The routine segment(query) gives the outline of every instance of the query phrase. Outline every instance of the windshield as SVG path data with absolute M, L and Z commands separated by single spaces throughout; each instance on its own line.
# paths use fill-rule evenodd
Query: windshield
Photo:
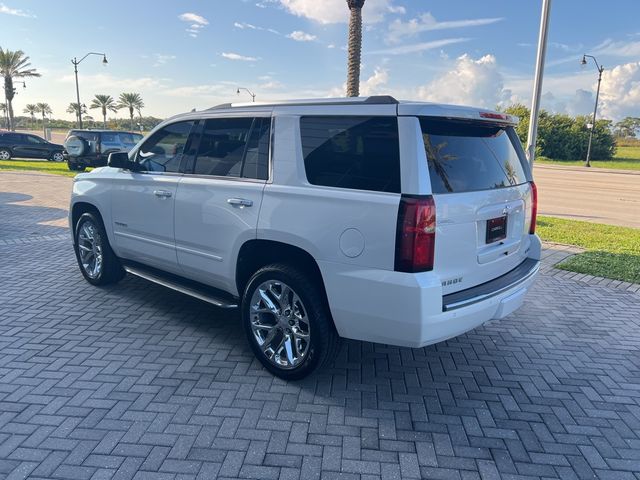
M 514 186 L 528 181 L 528 169 L 520 143 L 512 127 L 481 122 L 473 122 L 432 117 L 421 117 L 420 121 L 427 158 L 433 193 L 451 193 L 495 189 Z

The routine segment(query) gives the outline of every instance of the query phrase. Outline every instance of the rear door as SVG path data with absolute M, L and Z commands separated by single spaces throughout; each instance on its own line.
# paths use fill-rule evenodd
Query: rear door
M 248 114 L 241 116 L 204 119 L 195 161 L 186 168 L 185 173 L 178 186 L 175 209 L 175 236 L 178 262 L 185 276 L 227 291 L 235 290 L 235 262 L 240 246 L 248 240 L 255 238 L 264 187 L 268 177 L 268 162 L 271 119 L 268 112 L 261 117 Z
M 427 160 L 431 187 L 436 207 L 436 241 L 434 269 L 440 276 L 445 294 L 471 287 L 489 281 L 510 271 L 527 258 L 530 245 L 529 230 L 531 203 L 530 172 L 517 136 L 511 126 L 482 121 L 460 120 L 426 116 L 419 119 Z

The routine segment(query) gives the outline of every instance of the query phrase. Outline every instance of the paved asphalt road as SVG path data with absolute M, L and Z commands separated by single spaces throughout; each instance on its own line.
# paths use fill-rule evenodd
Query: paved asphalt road
M 80 276 L 72 250 L 66 220 L 70 179 L 42 174 L 0 172 L 0 478 L 61 479 L 251 479 L 346 480 L 419 479 L 486 480 L 493 479 L 532 480 L 540 478 L 640 480 L 640 297 L 637 293 L 569 278 L 546 263 L 523 307 L 515 314 L 443 343 L 421 349 L 407 349 L 346 340 L 331 366 L 300 382 L 284 382 L 273 377 L 252 357 L 236 315 L 130 276 L 108 289 L 92 287 Z
M 534 176 L 539 192 L 539 214 L 602 223 L 640 228 L 640 173 L 594 168 L 535 165 Z

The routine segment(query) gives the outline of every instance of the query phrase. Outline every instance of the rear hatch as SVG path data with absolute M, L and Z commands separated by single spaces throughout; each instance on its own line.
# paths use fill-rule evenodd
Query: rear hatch
M 444 295 L 481 284 L 503 275 L 516 267 L 527 258 L 530 245 L 529 231 L 532 206 L 530 172 L 517 136 L 512 126 L 497 122 L 424 116 L 419 118 L 427 159 L 431 185 L 436 208 L 436 225 L 434 270 L 441 278 Z

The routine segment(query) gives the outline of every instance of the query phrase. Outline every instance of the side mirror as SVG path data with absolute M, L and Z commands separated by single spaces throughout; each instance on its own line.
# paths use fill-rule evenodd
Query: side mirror
M 118 168 L 130 170 L 135 170 L 136 163 L 130 160 L 127 152 L 114 152 L 109 154 L 107 165 L 114 168 Z

